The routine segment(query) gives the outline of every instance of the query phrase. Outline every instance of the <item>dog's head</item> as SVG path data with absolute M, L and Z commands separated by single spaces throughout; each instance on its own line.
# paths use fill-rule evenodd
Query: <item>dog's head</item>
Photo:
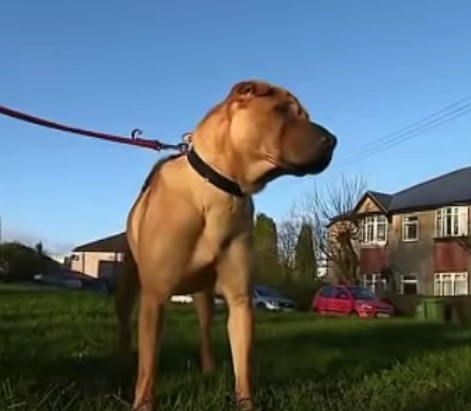
M 245 81 L 234 85 L 224 102 L 208 113 L 207 120 L 215 116 L 224 119 L 218 123 L 224 127 L 224 138 L 229 140 L 223 146 L 225 150 L 235 150 L 240 167 L 250 168 L 250 182 L 257 186 L 262 186 L 267 182 L 283 174 L 301 176 L 317 174 L 325 170 L 331 162 L 337 139 L 327 129 L 311 121 L 309 115 L 296 97 L 287 90 L 262 81 Z

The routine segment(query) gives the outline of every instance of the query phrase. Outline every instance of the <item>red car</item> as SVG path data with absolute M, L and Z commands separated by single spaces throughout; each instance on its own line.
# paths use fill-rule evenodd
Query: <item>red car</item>
M 320 288 L 313 299 L 312 310 L 322 315 L 346 315 L 357 316 L 361 318 L 376 318 L 389 317 L 393 316 L 394 310 L 390 304 L 380 301 L 377 296 L 372 293 L 369 289 L 358 286 L 341 286 L 327 285 Z

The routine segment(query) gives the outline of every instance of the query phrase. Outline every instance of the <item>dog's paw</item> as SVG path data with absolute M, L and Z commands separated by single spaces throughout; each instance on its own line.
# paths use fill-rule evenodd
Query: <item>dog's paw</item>
M 237 398 L 236 403 L 237 409 L 241 411 L 253 411 L 254 409 L 254 404 L 252 399 L 250 398 Z
M 136 406 L 136 405 L 133 406 L 132 411 L 153 411 L 153 407 L 152 402 L 148 401 L 145 402 L 140 404 Z

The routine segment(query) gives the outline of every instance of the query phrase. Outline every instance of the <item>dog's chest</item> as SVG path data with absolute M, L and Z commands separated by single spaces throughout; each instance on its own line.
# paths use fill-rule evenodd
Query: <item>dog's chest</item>
M 235 237 L 252 230 L 252 222 L 253 214 L 252 205 L 250 201 L 233 200 L 233 201 L 213 205 L 208 208 L 204 216 L 204 227 L 199 240 L 196 246 L 192 265 L 195 270 L 212 264 L 231 242 Z

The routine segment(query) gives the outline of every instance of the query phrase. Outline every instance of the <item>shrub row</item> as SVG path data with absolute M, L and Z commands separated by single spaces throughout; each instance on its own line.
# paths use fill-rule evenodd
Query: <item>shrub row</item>
M 304 311 L 310 311 L 311 309 L 313 299 L 319 288 L 325 284 L 323 281 L 319 280 L 312 284 L 298 283 L 285 284 L 282 286 L 280 288 L 284 295 L 294 301 L 296 306 L 297 310 Z
M 444 297 L 445 303 L 445 315 L 446 321 L 459 325 L 471 325 L 471 294 L 462 296 Z M 385 301 L 393 305 L 395 309 L 396 315 L 406 317 L 414 317 L 416 314 L 417 307 L 421 300 L 425 296 L 415 295 L 406 295 L 387 293 L 381 298 Z

